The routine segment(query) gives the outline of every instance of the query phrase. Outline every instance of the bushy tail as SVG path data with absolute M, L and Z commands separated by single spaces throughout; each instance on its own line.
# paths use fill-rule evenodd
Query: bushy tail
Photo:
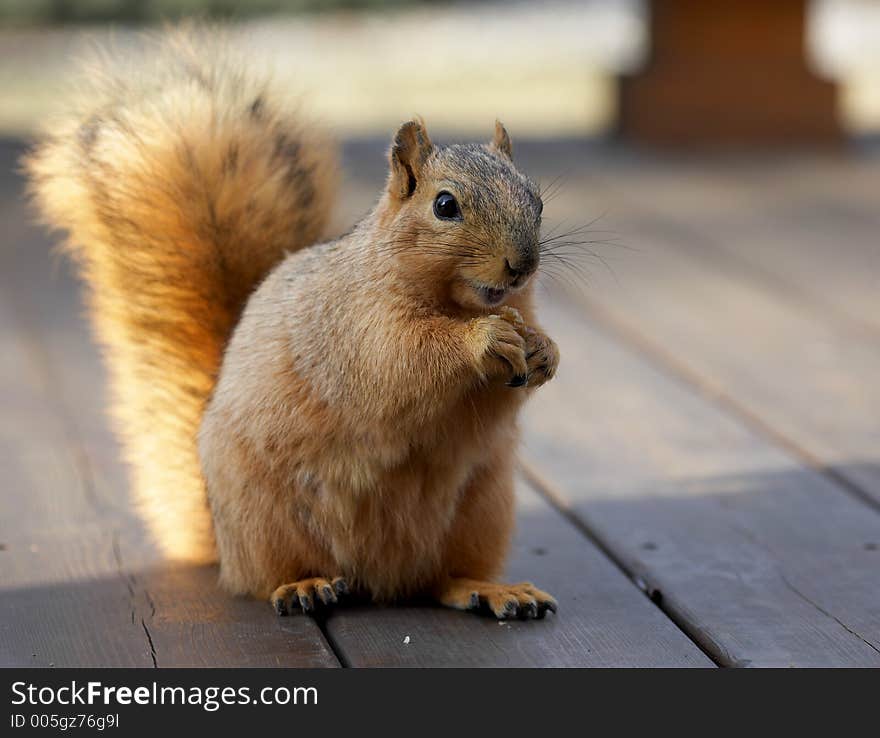
M 224 347 L 252 289 L 284 255 L 319 239 L 330 211 L 336 175 L 335 151 L 329 141 L 281 106 L 267 81 L 252 78 L 221 44 L 197 42 L 189 32 L 155 41 L 134 63 L 106 57 L 86 70 L 84 91 L 79 94 L 75 110 L 48 128 L 46 135 L 26 161 L 35 199 L 48 223 L 69 232 L 68 245 L 87 283 L 94 326 L 105 349 L 114 395 L 113 405 L 132 472 L 134 493 L 150 530 L 167 555 L 192 561 L 212 561 L 216 552 L 195 439 L 203 410 L 214 385 Z

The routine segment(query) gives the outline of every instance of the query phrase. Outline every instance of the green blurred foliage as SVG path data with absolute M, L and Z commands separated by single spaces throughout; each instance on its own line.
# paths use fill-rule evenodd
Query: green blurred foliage
M 114 21 L 134 23 L 147 22 L 191 16 L 219 19 L 232 19 L 264 14 L 287 12 L 313 12 L 344 9 L 383 9 L 415 4 L 424 0 L 0 0 L 0 23 L 7 25 L 59 24 L 68 23 Z

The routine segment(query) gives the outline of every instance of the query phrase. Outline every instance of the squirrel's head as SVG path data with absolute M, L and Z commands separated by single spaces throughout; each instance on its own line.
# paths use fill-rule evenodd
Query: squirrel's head
M 403 123 L 392 141 L 387 189 L 378 207 L 378 224 L 391 253 L 406 269 L 406 277 L 439 299 L 448 300 L 461 307 L 483 311 L 502 304 L 510 294 L 525 287 L 538 267 L 542 203 L 537 186 L 514 166 L 509 136 L 501 123 L 497 121 L 493 140 L 486 145 L 470 144 L 434 147 L 421 119 Z

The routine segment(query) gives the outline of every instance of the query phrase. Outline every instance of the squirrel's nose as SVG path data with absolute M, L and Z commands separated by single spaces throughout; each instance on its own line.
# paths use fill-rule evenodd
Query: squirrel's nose
M 505 266 L 508 274 L 513 281 L 517 281 L 520 277 L 529 275 L 535 270 L 536 266 L 535 261 L 530 258 L 524 258 L 517 260 L 513 265 L 509 259 L 505 258 Z

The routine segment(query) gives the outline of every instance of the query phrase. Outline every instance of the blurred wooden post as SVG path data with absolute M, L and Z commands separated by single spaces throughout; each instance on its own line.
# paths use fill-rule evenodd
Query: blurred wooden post
M 830 143 L 843 139 L 837 116 L 837 96 L 835 84 L 815 76 L 807 66 L 805 46 L 806 0 L 731 0 L 727 2 L 709 2 L 705 0 L 651 0 L 650 5 L 650 57 L 647 66 L 635 76 L 623 78 L 620 85 L 620 132 L 627 140 L 655 144 L 739 144 Z

